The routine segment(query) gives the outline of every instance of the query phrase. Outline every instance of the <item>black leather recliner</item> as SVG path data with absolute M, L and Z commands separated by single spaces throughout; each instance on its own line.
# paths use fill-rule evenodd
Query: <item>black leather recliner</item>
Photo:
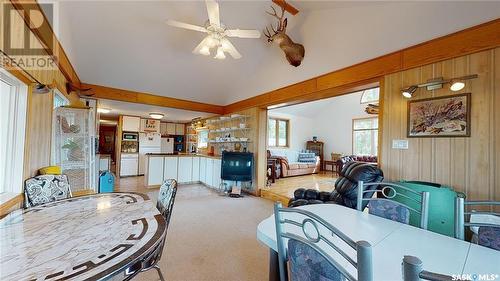
M 290 199 L 288 206 L 293 207 L 311 204 L 317 204 L 326 203 L 339 204 L 347 207 L 356 209 L 357 201 L 358 181 L 370 182 L 381 182 L 384 178 L 382 170 L 375 165 L 361 162 L 347 162 L 340 173 L 340 177 L 336 180 L 334 192 L 322 192 L 312 189 L 307 189 L 301 188 L 294 191 L 294 198 Z M 380 187 L 376 185 L 371 185 L 366 187 L 374 191 Z M 369 192 L 364 195 L 365 199 L 373 196 L 373 192 Z M 369 201 L 364 201 L 363 209 Z

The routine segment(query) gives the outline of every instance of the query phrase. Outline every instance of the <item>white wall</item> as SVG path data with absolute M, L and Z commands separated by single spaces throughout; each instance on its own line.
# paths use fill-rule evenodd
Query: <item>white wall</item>
M 291 145 L 290 149 L 297 150 L 305 149 L 305 142 L 312 139 L 312 136 L 317 136 L 319 140 L 325 142 L 324 153 L 325 159 L 331 159 L 330 153 L 334 152 L 348 155 L 352 154 L 352 120 L 356 118 L 373 117 L 376 115 L 369 115 L 364 112 L 366 104 L 360 104 L 362 92 L 358 92 L 350 94 L 332 98 L 271 110 L 269 112 L 269 116 L 280 117 L 285 118 L 290 120 L 290 130 Z
M 307 117 L 294 114 L 290 114 L 281 112 L 275 112 L 271 109 L 269 112 L 269 118 L 275 117 L 276 118 L 288 119 L 290 123 L 290 140 L 289 149 L 298 151 L 302 150 L 306 148 L 306 141 L 311 140 L 313 135 L 313 127 L 312 129 L 314 123 L 312 118 Z
M 319 111 L 315 121 L 315 125 L 312 132 L 317 135 L 319 140 L 323 141 L 325 143 L 324 152 L 325 159 L 330 159 L 330 155 L 332 152 L 345 154 L 348 155 L 352 154 L 352 119 L 356 118 L 371 117 L 375 115 L 369 115 L 364 112 L 366 105 L 360 104 L 361 92 L 351 94 L 333 98 L 324 110 Z

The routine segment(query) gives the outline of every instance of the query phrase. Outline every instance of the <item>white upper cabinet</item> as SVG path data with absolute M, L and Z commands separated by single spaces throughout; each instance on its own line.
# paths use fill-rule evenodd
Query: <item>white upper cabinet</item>
M 122 116 L 122 131 L 131 132 L 139 132 L 140 129 L 141 119 L 140 117 L 130 116 Z
M 167 123 L 160 123 L 160 133 L 163 137 L 164 136 L 168 135 L 167 130 Z
M 176 133 L 176 124 L 174 123 L 166 123 L 166 130 L 168 135 L 175 135 Z
M 175 124 L 175 135 L 184 135 L 184 124 Z

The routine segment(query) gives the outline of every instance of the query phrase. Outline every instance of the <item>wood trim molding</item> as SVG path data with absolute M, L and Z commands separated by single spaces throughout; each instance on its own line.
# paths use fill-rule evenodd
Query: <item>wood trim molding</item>
M 55 56 L 57 65 L 59 69 L 66 79 L 74 84 L 78 85 L 80 84 L 80 80 L 62 46 L 53 31 L 53 30 L 41 8 L 36 0 L 9 0 L 24 20 L 27 28 L 31 30 L 31 31 L 44 47 L 45 45 L 49 51 L 48 55 Z M 44 18 L 44 24 L 36 28 L 34 26 L 26 15 L 27 15 L 26 11 L 32 10 L 34 8 L 41 12 Z M 52 41 L 52 45 L 48 43 Z
M 305 101 L 341 95 L 349 92 L 349 85 L 360 85 L 362 81 L 379 81 L 381 76 L 417 67 L 494 48 L 500 46 L 500 18 L 495 20 L 441 37 L 404 49 L 335 71 L 307 80 L 225 106 L 225 114 L 231 113 L 252 107 L 265 107 L 273 105 L 287 105 Z
M 92 98 L 106 99 L 153 105 L 167 107 L 189 110 L 219 114 L 223 114 L 224 110 L 223 106 L 216 105 L 197 102 L 173 98 L 155 95 L 147 93 L 138 92 L 127 90 L 97 85 L 82 83 L 82 88 L 91 88 Z
M 22 208 L 22 204 L 24 199 L 24 193 L 23 195 L 22 193 L 17 195 L 11 199 L 0 205 L 0 218 L 9 213 L 15 209 L 16 209 Z

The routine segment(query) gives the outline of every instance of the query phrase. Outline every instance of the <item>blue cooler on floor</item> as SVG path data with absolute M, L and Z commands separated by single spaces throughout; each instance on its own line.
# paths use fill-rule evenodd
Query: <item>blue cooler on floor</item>
M 104 171 L 100 174 L 99 179 L 99 191 L 100 193 L 109 192 L 113 192 L 114 190 L 114 184 L 115 178 L 112 172 L 108 170 L 109 171 Z

